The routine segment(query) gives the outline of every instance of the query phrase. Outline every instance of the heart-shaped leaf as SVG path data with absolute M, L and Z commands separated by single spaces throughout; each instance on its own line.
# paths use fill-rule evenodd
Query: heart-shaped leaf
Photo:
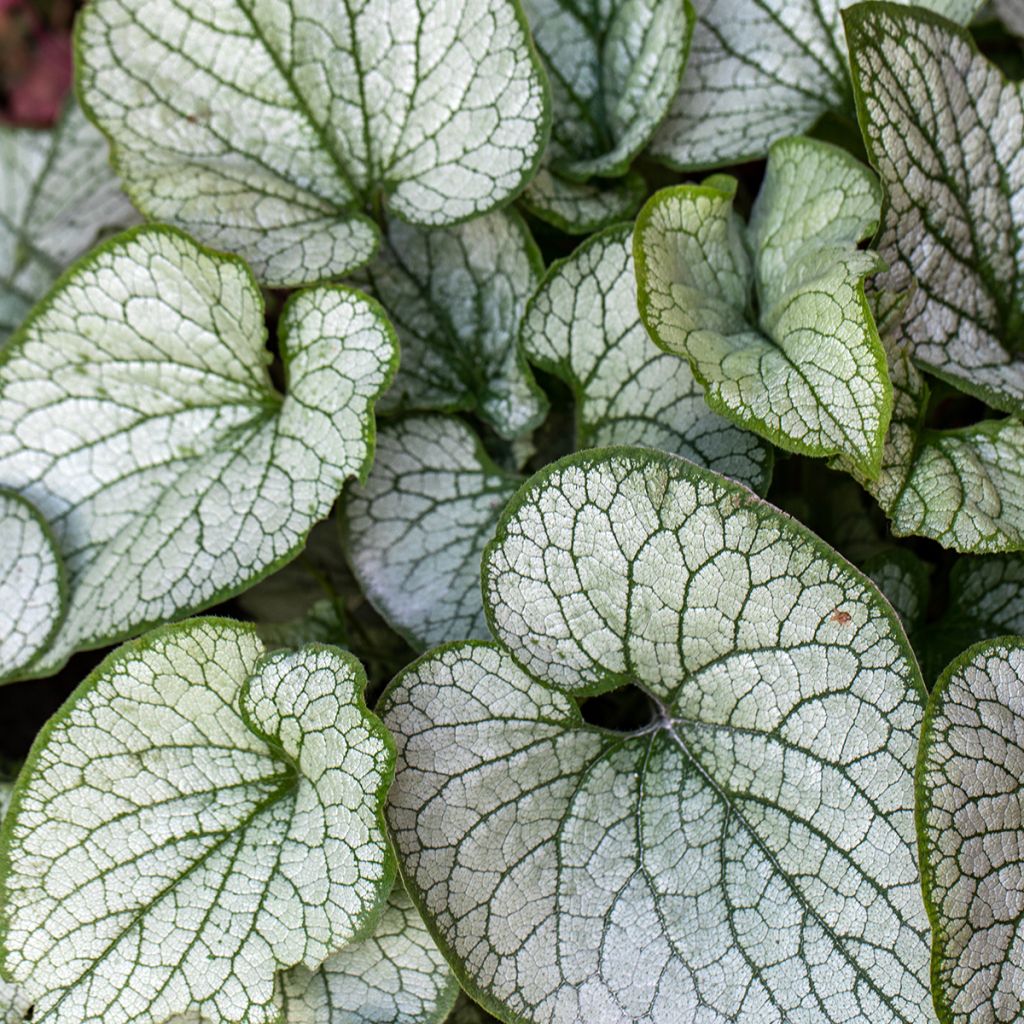
M 149 216 L 182 226 L 204 241 L 245 256 L 265 283 L 290 286 L 335 276 L 367 261 L 378 244 L 375 216 L 384 202 L 390 212 L 416 225 L 448 225 L 482 213 L 513 197 L 533 175 L 548 133 L 546 85 L 515 0 L 470 0 L 454 5 L 437 0 L 400 4 L 377 0 L 346 8 L 325 0 L 300 0 L 267 6 L 248 0 L 219 0 L 211 7 L 183 7 L 174 0 L 97 0 L 84 11 L 78 29 L 80 91 L 88 111 L 114 142 L 117 164 L 128 193 Z
M 250 1024 L 279 1021 L 282 1006 L 276 971 L 299 965 L 311 969 L 367 931 L 392 882 L 393 868 L 380 811 L 394 767 L 388 735 L 363 704 L 364 673 L 354 657 L 326 646 L 266 654 L 252 627 L 207 618 L 165 627 L 115 651 L 86 679 L 40 734 L 20 776 L 0 840 L 0 943 L 5 971 L 31 995 L 37 1024 L 159 1024 L 177 1015 Z
M 137 229 L 93 251 L 68 274 L 0 354 L 0 485 L 19 492 L 41 512 L 53 532 L 68 575 L 69 605 L 63 626 L 31 672 L 53 672 L 77 648 L 101 645 L 225 598 L 294 557 L 312 524 L 326 516 L 348 478 L 366 472 L 374 440 L 372 403 L 387 384 L 397 359 L 393 331 L 375 302 L 346 288 L 323 287 L 294 295 L 281 314 L 277 339 L 288 382 L 287 395 L 279 394 L 269 379 L 262 297 L 242 262 L 208 252 L 170 228 Z
M 913 771 L 925 695 L 916 664 L 895 614 L 870 583 L 813 535 L 741 487 L 673 456 L 622 447 L 572 456 L 544 469 L 513 498 L 485 555 L 484 592 L 497 644 L 465 643 L 439 648 L 398 676 L 382 701 L 382 715 L 395 736 L 400 759 L 387 814 L 410 891 L 471 994 L 508 1021 L 606 1023 L 632 1021 L 921 1022 L 929 1020 L 928 931 L 916 860 Z M 630 684 L 652 704 L 650 723 L 627 732 L 587 725 L 574 698 Z
M 880 266 L 877 255 L 857 248 L 857 243 L 875 231 L 881 195 L 870 171 L 839 148 L 805 138 L 780 141 L 771 150 L 766 177 L 747 228 L 732 211 L 736 180 L 719 175 L 699 186 L 685 185 L 657 192 L 640 214 L 634 235 L 640 314 L 657 344 L 687 358 L 711 408 L 784 448 L 809 455 L 847 454 L 868 477 L 877 475 L 893 401 L 884 352 L 865 297 L 863 280 Z

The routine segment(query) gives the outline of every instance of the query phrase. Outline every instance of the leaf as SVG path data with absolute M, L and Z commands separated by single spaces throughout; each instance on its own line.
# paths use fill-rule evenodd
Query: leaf
M 808 139 L 791 139 L 773 146 L 765 180 L 746 228 L 732 210 L 736 181 L 721 174 L 699 186 L 685 185 L 660 191 L 641 210 L 634 236 L 640 315 L 657 345 L 687 358 L 711 408 L 787 450 L 818 456 L 844 452 L 870 477 L 878 473 L 892 402 L 883 349 L 865 298 L 863 279 L 879 267 L 876 255 L 856 248 L 876 227 L 880 197 L 872 173 L 839 148 Z
M 396 883 L 383 915 L 372 936 L 329 958 L 315 973 L 298 967 L 284 976 L 285 1020 L 290 1024 L 433 1024 L 445 1020 L 454 1003 L 459 988 L 448 966 L 404 890 Z
M 663 353 L 652 343 L 640 319 L 637 303 L 630 225 L 618 225 L 586 241 L 567 259 L 554 263 L 528 307 L 521 334 L 525 354 L 536 365 L 567 382 L 576 399 L 576 448 L 617 444 L 639 444 L 676 453 L 761 490 L 768 488 L 773 460 L 770 447 L 710 411 L 686 361 Z
M 396 359 L 394 334 L 375 302 L 351 290 L 327 286 L 295 295 L 279 320 L 278 341 L 289 385 L 282 397 L 269 381 L 262 298 L 243 263 L 211 253 L 171 229 L 156 227 L 131 232 L 100 247 L 73 268 L 15 336 L 0 358 L 0 484 L 19 492 L 37 507 L 52 528 L 68 575 L 69 607 L 61 629 L 32 673 L 53 672 L 76 649 L 104 644 L 232 595 L 295 556 L 312 524 L 327 515 L 347 478 L 365 473 L 373 446 L 372 403 L 390 379 Z
M 905 629 L 910 632 L 923 622 L 927 608 L 930 588 L 928 566 L 909 549 L 892 546 L 866 559 L 862 568 L 896 610 Z
M 27 1019 L 31 1005 L 31 1001 L 22 987 L 6 980 L 0 975 L 0 1024 L 22 1024 Z M 5 815 L 9 807 L 13 788 L 12 784 L 0 781 L 0 824 L 2 824 Z
M 594 175 L 615 177 L 626 173 L 633 158 L 642 150 L 667 112 L 679 88 L 694 22 L 691 0 L 588 0 L 576 5 L 552 0 L 524 0 L 523 6 L 551 84 L 553 119 L 548 159 L 554 169 L 570 180 L 584 181 Z
M 644 200 L 647 191 L 645 181 L 639 174 L 631 173 L 621 179 L 603 180 L 598 179 L 583 183 L 567 181 L 543 165 L 522 194 L 521 205 L 531 214 L 568 234 L 586 235 L 633 216 Z
M 394 877 L 380 812 L 394 766 L 387 733 L 362 702 L 365 674 L 352 656 L 324 646 L 267 654 L 249 626 L 218 619 L 200 619 L 165 627 L 115 651 L 85 680 L 40 734 L 17 783 L 12 812 L 0 834 L 0 886 L 4 967 L 34 997 L 36 1024 L 159 1023 L 177 1015 L 252 1024 L 279 1020 L 282 999 L 274 972 L 299 965 L 312 969 L 368 929 Z
M 29 667 L 45 648 L 60 624 L 66 606 L 66 583 L 61 562 L 50 529 L 33 506 L 13 492 L 0 489 L 0 682 Z
M 1024 8 L 1019 7 L 1015 0 L 994 0 L 994 9 L 998 16 L 1009 31 L 1018 36 L 1024 38 Z
M 543 272 L 543 260 L 525 224 L 515 214 L 499 212 L 453 228 L 429 232 L 392 221 L 381 253 L 358 278 L 391 311 L 401 344 L 401 367 L 394 385 L 384 400 L 382 412 L 398 408 L 476 411 L 501 437 L 512 438 L 532 429 L 544 418 L 548 405 L 518 349 L 518 330 L 523 311 Z
M 345 548 L 363 591 L 392 627 L 420 650 L 448 640 L 488 636 L 480 595 L 480 558 L 501 510 L 522 481 L 495 466 L 472 431 L 456 417 L 436 416 L 408 417 L 381 429 L 375 463 L 366 483 L 348 491 L 344 509 Z
M 681 87 L 667 118 L 655 136 L 651 149 L 656 158 L 677 169 L 708 168 L 762 158 L 776 140 L 808 131 L 824 112 L 852 109 L 840 0 L 696 0 L 697 23 Z M 985 0 L 918 0 L 924 6 L 966 23 Z
M 881 2 L 853 7 L 846 15 L 859 113 L 870 158 L 880 173 L 887 196 L 878 246 L 890 269 L 878 279 L 879 287 L 897 291 L 914 288 L 896 342 L 909 344 L 914 360 L 955 386 L 1006 412 L 1024 413 L 1024 364 L 1018 352 L 1024 339 L 1024 163 L 1019 158 L 1024 107 L 1024 87 L 1006 81 L 997 68 L 979 55 L 967 31 L 926 12 Z
M 170 0 L 97 0 L 78 21 L 79 88 L 89 112 L 114 142 L 117 164 L 128 192 L 150 217 L 180 225 L 204 241 L 245 256 L 263 282 L 284 287 L 336 276 L 367 261 L 376 249 L 379 234 L 371 216 L 381 207 L 414 225 L 446 225 L 481 214 L 511 199 L 533 175 L 548 134 L 547 88 L 522 17 L 513 0 L 471 0 L 454 6 L 437 0 L 399 6 L 376 0 L 343 9 L 321 0 L 259 5 L 249 0 L 219 0 L 208 15 Z
M 923 730 L 918 771 L 922 869 L 926 899 L 933 926 L 933 995 L 942 1024 L 978 1024 L 1019 1019 L 1024 1007 L 1020 980 L 1024 964 L 1024 895 L 1021 774 L 1024 770 L 1024 638 L 1009 637 L 974 646 L 945 669 L 932 693 Z
M 104 231 L 125 226 L 138 219 L 109 167 L 107 141 L 85 118 L 78 105 L 71 103 L 54 130 L 46 131 L 0 126 L 0 167 L 3 171 L 4 188 L 0 192 L 0 346 L 19 324 L 37 299 L 42 296 L 65 267 L 86 251 Z
M 409 890 L 471 995 L 505 1020 L 603 1024 L 622 1021 L 923 1022 L 928 1019 L 928 940 L 916 863 L 912 775 L 925 696 L 916 664 L 894 613 L 869 582 L 810 533 L 742 488 L 672 455 L 618 447 L 572 456 L 543 469 L 510 502 L 484 559 L 483 588 L 490 626 L 500 642 L 447 645 L 421 658 L 395 679 L 380 706 L 398 747 L 398 770 L 386 813 Z M 574 698 L 628 684 L 636 685 L 653 705 L 653 721 L 634 732 L 586 725 Z

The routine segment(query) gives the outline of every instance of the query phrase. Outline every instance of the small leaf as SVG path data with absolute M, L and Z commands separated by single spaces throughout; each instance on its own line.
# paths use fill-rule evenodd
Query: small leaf
M 312 969 L 366 931 L 394 876 L 380 812 L 392 773 L 393 756 L 387 735 L 362 702 L 365 674 L 352 656 L 324 646 L 266 655 L 252 628 L 214 618 L 163 627 L 114 652 L 84 681 L 40 735 L 17 782 L 12 811 L 0 835 L 0 884 L 4 968 L 33 997 L 35 1024 L 158 1024 L 176 1015 L 258 1024 L 280 1020 L 281 996 L 274 972 L 299 965 Z
M 281 286 L 308 283 L 348 271 L 372 257 L 379 237 L 372 218 L 382 200 L 392 214 L 419 225 L 447 225 L 488 211 L 514 196 L 532 176 L 548 134 L 546 85 L 521 14 L 513 0 L 469 0 L 455 5 L 436 0 L 398 6 L 378 0 L 347 8 L 314 0 L 265 5 L 246 0 L 219 0 L 208 13 L 170 0 L 96 0 L 78 21 L 79 85 L 87 109 L 114 142 L 118 168 L 130 195 L 150 217 L 180 225 L 206 242 L 245 256 L 263 282 Z
M 742 225 L 732 208 L 736 181 L 721 174 L 699 186 L 685 185 L 657 192 L 640 214 L 634 235 L 640 314 L 658 345 L 687 358 L 711 408 L 784 448 L 808 455 L 847 454 L 867 476 L 877 475 L 892 404 L 884 352 L 865 298 L 863 279 L 879 267 L 876 255 L 856 248 L 877 224 L 880 195 L 872 173 L 839 148 L 807 139 L 791 139 L 775 144 L 749 226 Z
M 0 484 L 20 493 L 37 507 L 52 528 L 68 574 L 69 608 L 61 629 L 32 673 L 53 672 L 76 649 L 104 644 L 234 594 L 297 554 L 311 525 L 327 515 L 347 479 L 366 472 L 373 444 L 372 404 L 389 380 L 396 360 L 394 334 L 375 302 L 350 289 L 324 287 L 294 295 L 281 314 L 278 342 L 290 386 L 283 398 L 269 382 L 262 296 L 242 262 L 210 253 L 171 229 L 154 227 L 126 234 L 94 251 L 68 274 L 0 354 Z
M 344 514 L 346 551 L 364 592 L 390 625 L 420 651 L 443 641 L 488 636 L 480 595 L 480 558 L 501 511 L 521 481 L 495 466 L 472 431 L 455 417 L 423 416 L 406 418 L 381 429 L 374 466 L 365 484 L 347 492 Z
M 0 126 L 0 164 L 4 185 L 0 192 L 0 345 L 22 320 L 35 302 L 46 292 L 60 272 L 89 248 L 104 231 L 126 226 L 138 219 L 109 165 L 107 140 L 86 120 L 77 104 L 70 104 L 54 130 L 44 131 Z
M 489 624 L 500 642 L 445 645 L 398 675 L 380 705 L 398 746 L 398 770 L 386 812 L 410 892 L 473 997 L 507 1021 L 604 1024 L 638 1021 L 916 1022 L 929 1020 L 928 939 L 916 860 L 913 771 L 925 695 L 916 663 L 894 613 L 870 583 L 813 535 L 742 488 L 674 456 L 618 447 L 570 457 L 545 468 L 513 498 L 485 555 L 483 581 Z M 633 732 L 586 725 L 574 698 L 628 684 L 638 687 L 652 704 L 652 721 Z
M 397 409 L 475 410 L 502 438 L 513 438 L 534 428 L 544 417 L 548 405 L 518 349 L 518 333 L 523 311 L 543 272 L 543 260 L 525 224 L 515 214 L 499 212 L 450 229 L 426 231 L 396 222 L 390 223 L 381 253 L 358 278 L 391 312 L 401 344 L 401 366 L 395 382 L 383 401 L 381 412 Z
M 619 179 L 594 181 L 582 183 L 567 181 L 543 165 L 521 196 L 521 206 L 531 214 L 568 234 L 586 235 L 633 216 L 642 204 L 646 194 L 646 184 L 640 175 L 633 173 Z
M 846 13 L 858 107 L 869 154 L 883 181 L 887 197 L 878 247 L 891 268 L 877 280 L 880 287 L 896 291 L 913 288 L 896 342 L 909 344 L 914 359 L 931 371 L 996 408 L 1019 414 L 1024 412 L 1024 365 L 1019 352 L 1024 340 L 1024 162 L 1020 158 L 1024 97 L 1024 86 L 1006 81 L 998 69 L 978 53 L 967 31 L 926 12 L 887 3 L 860 4 Z
M 630 225 L 619 225 L 585 241 L 568 259 L 554 263 L 531 302 L 522 327 L 523 350 L 534 364 L 566 381 L 576 397 L 576 447 L 616 444 L 638 444 L 673 452 L 762 490 L 767 489 L 773 460 L 769 446 L 710 411 L 686 361 L 660 351 L 652 342 L 638 315 Z
M 327 959 L 314 973 L 299 967 L 283 976 L 286 1024 L 435 1024 L 444 1021 L 454 1004 L 459 988 L 446 962 L 401 885 L 396 883 L 383 915 L 372 936 Z
M 933 994 L 938 1015 L 943 1024 L 977 1024 L 1018 1020 L 1024 1010 L 1021 980 L 1024 969 L 1024 872 L 1021 777 L 1024 773 L 1024 638 L 1009 637 L 973 646 L 944 670 L 931 696 L 923 730 L 918 771 L 920 800 L 918 811 L 925 896 L 933 926 Z
M 59 626 L 66 607 L 66 584 L 59 554 L 49 527 L 31 504 L 13 492 L 0 489 L 0 681 L 28 668 L 46 646 Z

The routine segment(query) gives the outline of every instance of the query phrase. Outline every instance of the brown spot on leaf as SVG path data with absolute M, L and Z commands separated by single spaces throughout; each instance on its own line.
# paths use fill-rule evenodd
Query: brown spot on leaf
M 840 609 L 836 609 L 832 614 L 831 621 L 841 625 L 846 625 L 852 621 L 852 617 L 850 613 Z

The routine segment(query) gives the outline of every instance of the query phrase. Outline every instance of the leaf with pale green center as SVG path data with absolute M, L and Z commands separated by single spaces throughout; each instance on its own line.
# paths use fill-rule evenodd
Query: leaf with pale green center
M 72 101 L 53 130 L 44 131 L 0 125 L 0 164 L 4 185 L 0 192 L 0 343 L 19 325 L 35 302 L 45 293 L 62 270 L 89 248 L 103 232 L 127 226 L 138 219 L 109 164 L 107 142 Z
M 616 444 L 639 444 L 676 453 L 763 491 L 769 483 L 773 459 L 769 445 L 710 411 L 686 361 L 660 351 L 650 338 L 638 314 L 630 225 L 619 225 L 586 241 L 572 256 L 553 265 L 529 305 L 521 333 L 525 354 L 534 364 L 566 381 L 576 398 L 576 447 Z
M 384 912 L 372 935 L 329 958 L 316 972 L 298 968 L 285 974 L 283 985 L 286 1024 L 437 1024 L 445 1020 L 455 1001 L 458 986 L 446 962 L 405 891 L 397 882 Z
M 417 225 L 449 225 L 483 213 L 512 198 L 533 175 L 548 136 L 547 86 L 515 0 L 468 0 L 462 3 L 367 0 L 342 7 L 333 0 L 292 0 L 288 3 L 218 0 L 196 7 L 169 0 L 95 0 L 82 15 L 77 32 L 79 86 L 88 111 L 114 142 L 117 165 L 129 193 L 149 216 L 182 226 L 204 241 L 244 256 L 266 284 L 295 285 L 335 276 L 365 262 L 377 248 L 378 232 L 372 216 L 383 202 L 391 213 Z
M 760 159 L 778 139 L 808 131 L 826 111 L 853 111 L 841 10 L 846 0 L 696 0 L 697 22 L 680 92 L 651 146 L 653 156 L 679 169 L 706 168 Z M 924 6 L 966 23 L 985 0 L 918 0 Z
M 871 172 L 839 148 L 807 139 L 791 139 L 775 144 L 749 226 L 743 226 L 733 208 L 736 181 L 720 174 L 699 186 L 688 185 L 662 190 L 650 200 L 638 218 L 634 236 L 640 314 L 654 341 L 667 350 L 687 358 L 711 408 L 787 450 L 820 456 L 844 452 L 870 477 L 878 472 L 893 399 L 883 350 L 864 294 L 863 280 L 880 267 L 877 256 L 856 247 L 876 226 L 881 195 Z
M 522 207 L 529 213 L 566 233 L 577 235 L 588 234 L 633 216 L 642 204 L 646 194 L 646 184 L 640 175 L 631 173 L 620 179 L 603 180 L 599 179 L 584 183 L 568 181 L 543 165 L 524 191 L 520 200 Z
M 502 509 L 522 480 L 495 466 L 470 428 L 454 417 L 420 416 L 406 418 L 381 428 L 374 464 L 366 483 L 347 492 L 344 513 L 345 547 L 363 591 L 393 628 L 419 650 L 450 640 L 488 636 L 480 594 L 480 560 Z
M 395 382 L 381 403 L 381 410 L 473 410 L 503 438 L 513 438 L 533 428 L 543 419 L 548 405 L 519 351 L 518 333 L 523 311 L 543 272 L 543 260 L 524 222 L 513 213 L 499 212 L 454 228 L 427 231 L 396 222 L 390 222 L 380 255 L 357 278 L 386 306 L 395 324 L 401 344 L 401 366 Z
M 0 681 L 26 670 L 41 653 L 58 629 L 66 607 L 66 584 L 61 560 L 50 529 L 34 507 L 16 493 L 0 489 Z
M 994 1024 L 1019 1020 L 1024 1010 L 1024 797 L 1020 782 L 1024 769 L 1024 637 L 1007 637 L 974 646 L 946 668 L 932 693 L 922 734 L 918 772 L 922 870 L 926 899 L 933 926 L 933 990 L 936 1009 L 943 1024 Z
M 386 811 L 409 890 L 471 995 L 507 1021 L 584 1024 L 697 1021 L 795 1024 L 925 1022 L 929 1015 L 927 923 L 916 864 L 913 769 L 925 697 L 918 669 L 894 612 L 868 581 L 809 532 L 741 487 L 672 455 L 617 447 L 569 457 L 542 470 L 510 502 L 484 559 L 483 584 L 490 625 L 500 642 L 451 644 L 425 656 L 395 679 L 380 708 L 398 747 L 398 769 Z M 587 726 L 574 698 L 627 684 L 637 685 L 658 709 L 654 721 L 632 733 Z
M 214 254 L 169 228 L 138 229 L 93 251 L 66 276 L 0 354 L 0 485 L 20 493 L 38 509 L 52 530 L 67 572 L 70 604 L 61 628 L 31 672 L 52 673 L 77 648 L 101 645 L 222 599 L 242 589 L 296 555 L 313 523 L 327 515 L 347 479 L 366 472 L 374 444 L 373 402 L 386 386 L 397 358 L 393 331 L 375 302 L 347 288 L 321 287 L 294 295 L 282 312 L 277 337 L 289 386 L 283 397 L 270 383 L 262 295 L 248 270 L 239 260 Z
M 33 997 L 35 1024 L 157 1024 L 177 1015 L 250 1024 L 279 1021 L 283 1001 L 275 972 L 300 965 L 311 970 L 369 929 L 394 877 L 381 811 L 395 760 L 388 735 L 362 702 L 365 675 L 354 657 L 327 646 L 267 654 L 252 627 L 219 619 L 201 619 L 162 628 L 114 652 L 84 681 L 39 736 L 17 783 L 12 809 L 0 834 L 0 943 L 5 971 Z
M 913 358 L 929 370 L 994 407 L 1018 414 L 1024 412 L 1024 201 L 1024 85 L 1007 81 L 976 49 L 968 32 L 930 13 L 887 3 L 872 3 L 855 6 L 846 15 L 859 113 L 870 158 L 882 177 L 887 197 L 878 246 L 890 269 L 877 280 L 880 287 L 896 291 L 912 289 L 897 340 L 910 346 Z

